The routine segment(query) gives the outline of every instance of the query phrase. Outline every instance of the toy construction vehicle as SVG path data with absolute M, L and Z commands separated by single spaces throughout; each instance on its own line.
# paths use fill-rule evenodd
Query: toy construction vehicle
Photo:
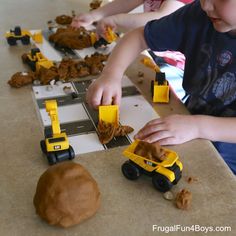
M 173 185 L 177 184 L 181 177 L 183 168 L 182 164 L 179 160 L 178 154 L 171 150 L 163 148 L 165 152 L 166 158 L 161 162 L 157 162 L 138 155 L 134 154 L 134 151 L 140 140 L 136 140 L 126 149 L 125 149 L 123 153 L 129 160 L 125 162 L 122 166 L 122 171 L 125 177 L 130 180 L 134 180 L 138 179 L 142 173 L 148 174 L 147 175 L 152 177 L 152 182 L 155 188 L 160 191 L 163 192 L 169 191 Z
M 40 51 L 38 48 L 35 48 L 31 49 L 30 53 L 24 54 L 22 57 L 23 63 L 28 64 L 32 71 L 40 72 L 39 71 L 42 66 L 43 67 L 48 69 L 55 65 L 54 64 L 54 63 L 46 58 Z
M 118 105 L 108 105 L 104 106 L 99 106 L 99 122 L 104 121 L 102 122 L 111 123 L 115 125 L 113 126 L 118 126 L 119 124 L 119 109 Z
M 96 33 L 92 32 L 90 35 L 91 39 L 91 42 L 95 49 L 97 49 L 101 47 L 105 47 L 106 46 L 114 41 L 116 41 L 118 36 L 116 33 L 115 34 L 109 26 L 106 31 L 104 39 L 103 37 L 102 37 L 98 39 Z
M 151 91 L 152 99 L 154 103 L 168 103 L 169 101 L 170 92 L 169 91 L 169 84 L 167 80 L 166 81 L 165 73 L 161 72 L 159 67 L 155 64 L 153 63 L 151 59 L 146 57 L 142 61 L 143 64 L 152 69 L 156 72 L 156 76 L 155 80 L 152 80 L 151 83 Z
M 58 113 L 57 104 L 56 100 L 47 100 L 46 102 L 45 100 L 46 109 L 51 119 L 51 129 L 49 133 L 45 128 L 45 140 L 41 140 L 40 144 L 43 152 L 47 157 L 48 161 L 50 165 L 66 160 L 72 160 L 75 156 L 74 150 L 73 149 L 69 144 L 68 138 L 65 132 L 61 132 L 60 126 L 58 118 Z
M 37 43 L 42 43 L 43 39 L 43 37 L 41 31 L 34 34 L 32 34 L 27 30 L 22 30 L 20 26 L 17 26 L 13 29 L 15 30 L 11 30 L 5 34 L 5 36 L 9 45 L 12 46 L 16 45 L 17 44 L 17 40 L 21 40 L 21 41 L 23 45 L 27 45 L 30 44 L 30 38 L 31 38 Z

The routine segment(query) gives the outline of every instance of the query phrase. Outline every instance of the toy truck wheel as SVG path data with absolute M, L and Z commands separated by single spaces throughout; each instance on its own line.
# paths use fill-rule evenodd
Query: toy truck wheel
M 151 94 L 153 98 L 153 94 L 154 84 L 154 80 L 152 80 L 151 83 Z
M 169 191 L 172 187 L 173 185 L 169 180 L 168 178 L 158 173 L 155 173 L 152 178 L 152 182 L 155 188 L 160 191 L 163 192 Z
M 23 36 L 21 40 L 23 45 L 28 45 L 30 42 L 30 38 L 27 34 L 26 36 Z
M 73 148 L 71 147 L 73 146 L 69 146 L 69 157 L 70 155 L 69 159 L 71 160 L 75 158 L 75 153 Z
M 8 36 L 7 41 L 10 46 L 13 46 L 17 44 L 16 39 L 13 37 L 9 37 Z
M 52 165 L 57 163 L 57 158 L 55 153 L 53 152 L 48 152 L 47 155 L 47 159 L 49 164 Z
M 46 154 L 47 152 L 45 140 L 41 140 L 40 142 L 40 146 L 43 153 Z
M 26 64 L 29 66 L 32 71 L 36 71 L 36 62 L 35 62 L 28 60 L 27 60 Z
M 122 166 L 122 172 L 125 177 L 130 180 L 135 180 L 139 178 L 141 174 L 141 172 L 139 168 L 133 163 L 129 161 L 126 161 Z

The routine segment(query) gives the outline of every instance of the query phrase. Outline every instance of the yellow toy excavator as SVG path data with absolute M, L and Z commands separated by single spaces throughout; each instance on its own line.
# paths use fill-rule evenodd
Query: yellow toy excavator
M 47 100 L 46 102 L 45 100 L 46 109 L 51 119 L 51 132 L 47 132 L 45 128 L 45 140 L 41 140 L 40 144 L 42 149 L 43 153 L 47 155 L 47 158 L 50 165 L 66 160 L 72 160 L 75 156 L 74 150 L 73 149 L 69 144 L 68 138 L 65 132 L 61 132 L 60 125 L 58 118 L 58 113 L 57 104 L 56 100 Z
M 169 101 L 169 94 L 170 96 L 169 89 L 169 84 L 167 80 L 166 81 L 165 73 L 161 72 L 159 67 L 155 64 L 154 64 L 150 58 L 146 57 L 140 61 L 146 66 L 150 68 L 156 72 L 156 76 L 155 80 L 152 80 L 151 83 L 151 89 L 152 99 L 154 103 L 168 103 Z

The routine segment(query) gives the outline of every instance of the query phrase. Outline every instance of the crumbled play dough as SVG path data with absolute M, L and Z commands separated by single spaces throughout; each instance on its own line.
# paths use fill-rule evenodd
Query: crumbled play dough
M 134 151 L 135 154 L 146 158 L 154 161 L 161 162 L 165 160 L 166 158 L 166 154 L 163 148 L 157 143 L 150 143 L 143 141 L 139 141 L 139 142 Z
M 33 201 L 37 214 L 48 223 L 52 225 L 57 225 L 63 227 L 67 227 L 75 225 L 93 216 L 97 211 L 100 205 L 100 194 L 98 186 L 96 182 L 87 170 L 79 164 L 71 162 L 63 162 L 48 168 L 41 176 L 38 182 L 35 195 Z
M 175 201 L 177 208 L 185 210 L 189 209 L 191 204 L 192 198 L 192 193 L 189 191 L 185 189 L 182 189 L 181 191 L 177 193 Z

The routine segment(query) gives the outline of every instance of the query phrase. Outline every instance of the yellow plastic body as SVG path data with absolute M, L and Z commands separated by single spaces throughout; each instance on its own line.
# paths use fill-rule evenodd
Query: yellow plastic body
M 157 162 L 153 161 L 141 156 L 134 154 L 134 151 L 139 142 L 139 140 L 135 140 L 129 147 L 124 150 L 123 155 L 135 163 L 143 169 L 148 172 L 152 172 L 154 171 L 161 174 L 165 176 L 172 182 L 175 180 L 175 176 L 174 172 L 166 168 L 172 166 L 176 163 L 179 167 L 181 172 L 183 168 L 182 164 L 179 160 L 178 154 L 175 152 L 171 150 L 164 148 L 163 149 L 165 150 L 166 154 L 166 158 L 165 160 L 161 162 Z
M 66 134 L 65 133 L 61 133 L 61 134 L 54 135 L 52 138 L 48 138 L 45 140 L 47 151 L 48 152 L 53 152 L 58 151 L 65 150 L 69 149 L 69 142 Z
M 116 33 L 114 33 L 110 27 L 107 27 L 107 29 L 105 33 L 105 38 L 108 43 L 113 43 L 111 42 L 116 41 L 117 37 Z
M 153 62 L 149 57 L 144 57 L 141 61 L 144 65 L 152 69 L 156 72 L 160 72 L 160 70 L 159 66 L 158 66 L 154 63 Z
M 30 38 L 32 36 L 30 32 L 26 30 L 22 29 L 24 30 L 21 30 L 21 35 L 15 35 L 15 33 L 10 31 L 5 33 L 5 37 L 8 38 L 8 37 L 21 38 L 26 35 L 28 35 Z
M 43 37 L 42 32 L 41 30 L 33 34 L 32 34 L 27 30 L 23 30 L 25 29 L 21 30 L 21 35 L 15 35 L 15 33 L 10 31 L 5 33 L 5 37 L 7 38 L 9 37 L 13 37 L 17 39 L 21 38 L 26 35 L 27 35 L 32 38 L 35 42 L 41 44 L 39 43 L 43 43 Z
M 97 34 L 95 32 L 91 32 L 90 35 L 91 44 L 94 45 L 94 44 L 98 39 Z
M 52 137 L 48 138 L 47 137 L 45 141 L 46 145 L 46 148 L 48 152 L 64 150 L 69 148 L 69 142 L 66 133 L 61 133 L 60 125 L 58 117 L 58 111 L 57 104 L 56 100 L 49 100 L 45 101 L 46 110 L 50 116 L 52 129 Z
M 31 54 L 28 54 L 28 57 L 30 61 L 35 61 L 36 63 L 36 72 L 39 72 L 41 66 L 42 67 L 46 68 L 48 69 L 52 67 L 53 66 L 54 66 L 53 62 L 47 59 L 41 52 L 37 52 L 36 55 L 32 56 Z
M 169 86 L 167 81 L 166 80 L 164 85 L 158 85 L 158 82 L 155 81 L 154 83 L 153 92 L 153 102 L 156 103 L 168 103 L 169 101 Z
M 109 105 L 105 106 L 99 106 L 99 122 L 103 121 L 107 123 L 111 123 L 118 126 L 119 122 L 119 109 L 118 105 Z

